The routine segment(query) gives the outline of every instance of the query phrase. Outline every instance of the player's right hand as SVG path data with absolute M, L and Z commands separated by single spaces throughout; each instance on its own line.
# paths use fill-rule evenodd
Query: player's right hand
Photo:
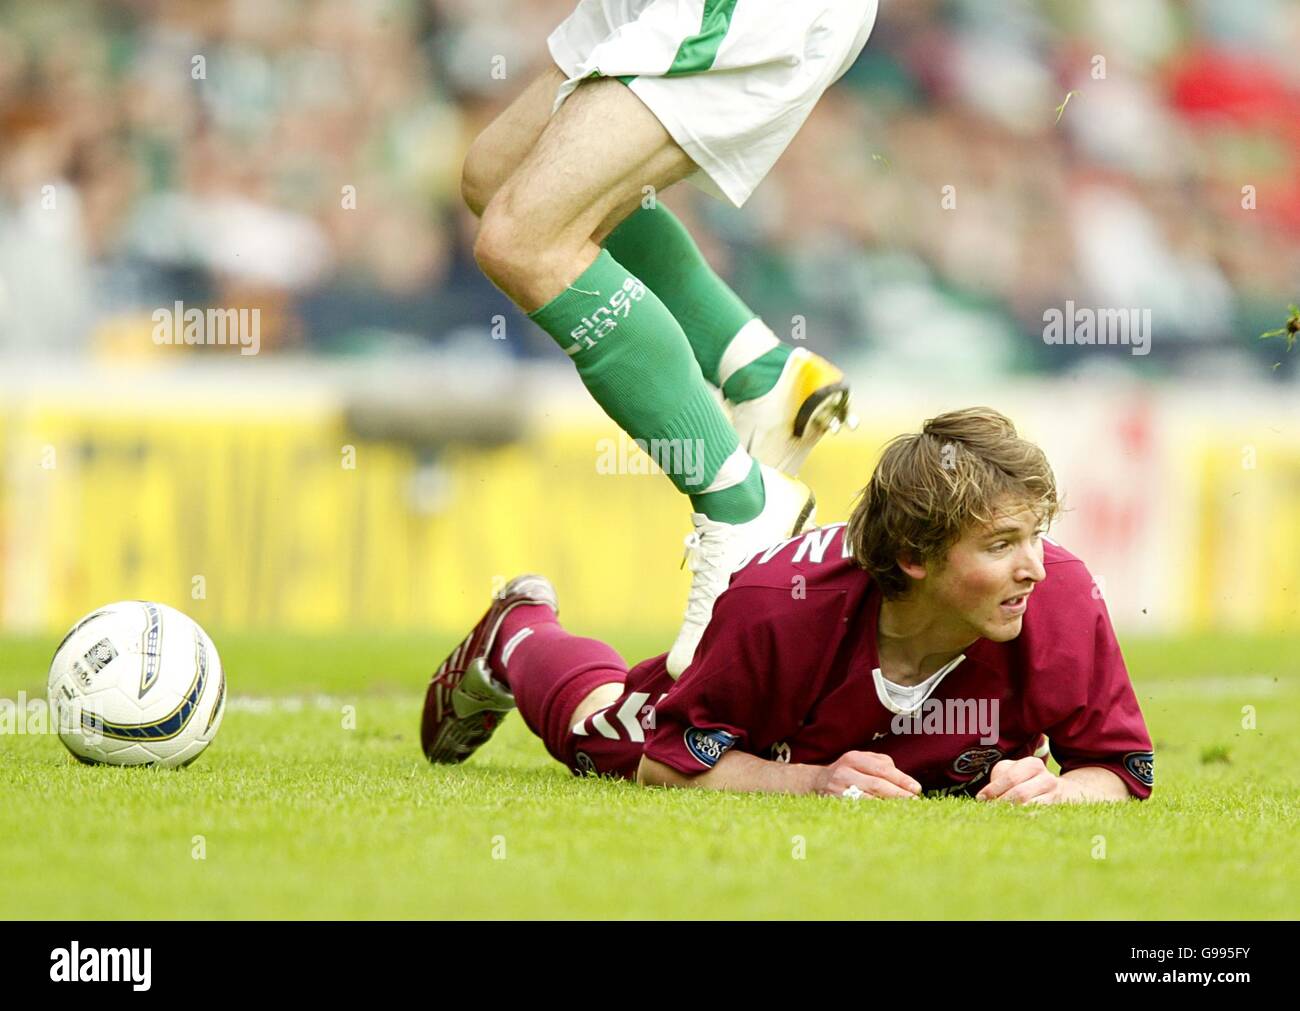
M 920 783 L 897 768 L 889 755 L 871 752 L 853 751 L 844 754 L 832 764 L 823 768 L 816 792 L 823 795 L 842 797 L 866 796 L 884 798 L 913 798 L 920 795 L 922 789 Z

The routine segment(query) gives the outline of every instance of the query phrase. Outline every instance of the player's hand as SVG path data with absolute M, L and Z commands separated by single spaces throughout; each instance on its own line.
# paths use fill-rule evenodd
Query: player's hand
M 856 798 L 864 796 L 883 798 L 912 798 L 921 794 L 921 786 L 915 779 L 898 769 L 889 755 L 867 752 L 854 751 L 846 753 L 829 766 L 823 768 L 816 792 L 823 795 Z
M 1042 760 L 1033 756 L 1015 760 L 1003 760 L 995 764 L 990 775 L 990 781 L 976 796 L 976 800 L 986 801 L 999 800 L 1017 804 L 1041 804 L 1062 802 L 1075 799 L 1074 785 L 1050 772 Z

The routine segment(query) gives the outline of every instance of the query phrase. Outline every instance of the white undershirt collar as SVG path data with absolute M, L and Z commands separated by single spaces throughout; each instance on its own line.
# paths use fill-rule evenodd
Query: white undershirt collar
M 873 669 L 872 674 L 879 700 L 884 707 L 895 714 L 904 715 L 913 715 L 938 686 L 941 681 L 966 658 L 962 653 L 924 681 L 912 686 L 900 685 L 885 678 L 881 669 L 877 667 Z

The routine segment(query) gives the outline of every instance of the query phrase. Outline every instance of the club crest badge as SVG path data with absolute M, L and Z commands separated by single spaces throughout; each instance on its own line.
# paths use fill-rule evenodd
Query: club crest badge
M 966 750 L 957 756 L 952 765 L 953 771 L 959 775 L 966 776 L 977 776 L 982 775 L 991 769 L 993 765 L 1003 758 L 1003 753 L 996 747 L 974 747 Z

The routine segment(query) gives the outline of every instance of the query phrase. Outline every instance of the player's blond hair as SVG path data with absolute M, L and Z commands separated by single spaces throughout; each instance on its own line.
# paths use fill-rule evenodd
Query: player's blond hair
M 845 534 L 855 560 L 870 573 L 888 599 L 906 593 L 912 580 L 898 566 L 898 558 L 942 564 L 948 550 L 969 528 L 990 525 L 998 514 L 1030 507 L 1043 523 L 1050 523 L 1060 509 L 1054 475 L 1042 449 L 1019 436 L 1010 419 L 988 407 L 974 407 L 942 414 L 925 422 L 920 433 L 906 434 L 893 439 L 886 447 L 867 485 L 860 491 Z

